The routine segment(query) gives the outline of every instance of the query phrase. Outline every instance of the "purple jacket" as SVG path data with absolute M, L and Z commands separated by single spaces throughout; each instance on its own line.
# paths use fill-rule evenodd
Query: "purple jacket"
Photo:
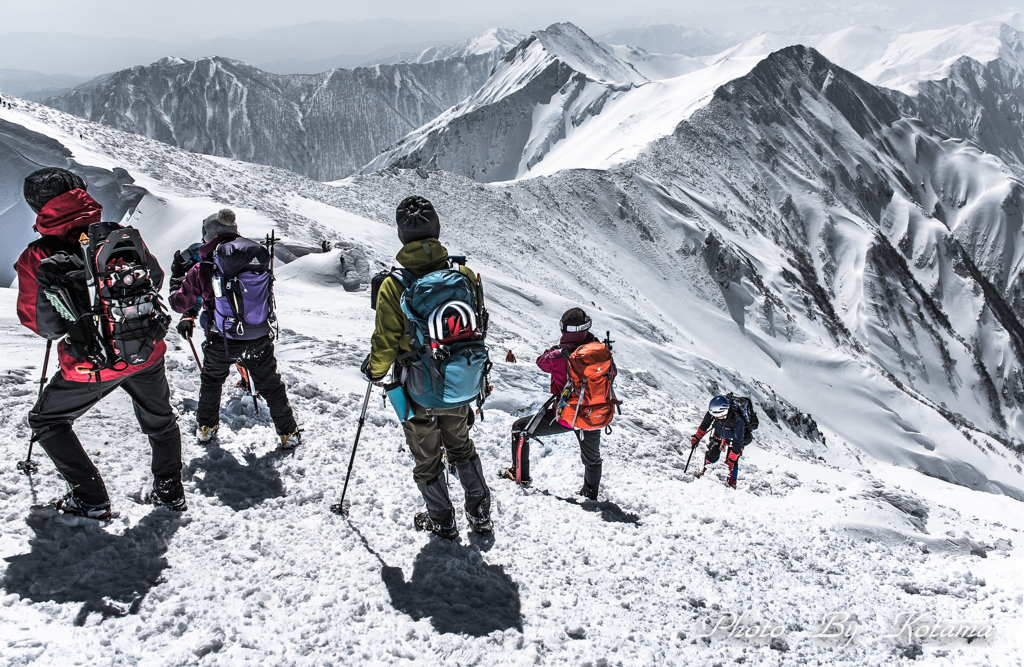
M 214 306 L 213 275 L 213 254 L 219 244 L 229 242 L 240 237 L 235 233 L 225 233 L 214 238 L 202 246 L 199 250 L 201 261 L 188 271 L 180 288 L 170 294 L 169 303 L 172 309 L 179 313 L 184 313 L 195 307 L 198 301 L 202 299 L 203 312 L 201 319 L 201 326 L 205 331 Z

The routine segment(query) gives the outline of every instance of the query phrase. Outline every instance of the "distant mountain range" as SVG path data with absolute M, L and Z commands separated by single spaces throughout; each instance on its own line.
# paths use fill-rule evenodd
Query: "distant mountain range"
M 228 58 L 212 57 L 191 61 L 169 57 L 152 64 L 123 70 L 46 101 L 48 105 L 80 117 L 153 138 L 191 151 L 286 168 L 318 180 L 334 180 L 353 172 L 405 134 L 423 125 L 480 88 L 504 53 L 519 40 L 516 33 L 494 30 L 459 48 L 458 55 L 432 60 L 417 56 L 406 62 L 361 68 L 332 70 L 316 75 L 276 75 Z

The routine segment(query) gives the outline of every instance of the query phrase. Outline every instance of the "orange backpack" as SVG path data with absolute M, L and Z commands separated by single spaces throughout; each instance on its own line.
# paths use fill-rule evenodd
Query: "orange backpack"
M 600 342 L 591 342 L 580 346 L 568 356 L 568 381 L 561 394 L 556 410 L 559 421 L 574 429 L 587 430 L 598 430 L 609 425 L 613 418 L 618 401 L 614 395 L 610 373 L 612 366 L 612 357 L 610 349 Z

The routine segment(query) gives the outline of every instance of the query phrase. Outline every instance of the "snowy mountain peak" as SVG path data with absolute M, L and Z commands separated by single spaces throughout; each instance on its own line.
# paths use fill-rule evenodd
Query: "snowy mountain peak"
M 360 170 L 367 173 L 391 166 L 423 166 L 451 171 L 487 182 L 509 180 L 523 175 L 543 159 L 554 146 L 588 118 L 600 113 L 607 101 L 615 95 L 651 82 L 630 64 L 618 58 L 571 23 L 560 23 L 533 33 L 505 55 L 495 68 L 487 82 L 473 95 L 426 125 L 411 133 Z
M 525 36 L 514 30 L 499 27 L 490 29 L 480 35 L 454 44 L 429 48 L 411 57 L 396 57 L 394 61 L 390 59 L 383 62 L 423 63 L 448 58 L 495 53 L 504 54 L 523 40 Z
M 551 25 L 547 29 L 535 32 L 507 54 L 502 64 L 511 64 L 530 61 L 533 54 L 542 49 L 544 57 L 561 61 L 574 70 L 583 74 L 592 80 L 604 83 L 619 84 L 639 84 L 647 81 L 646 77 L 640 74 L 630 65 L 622 61 L 572 23 L 565 22 Z
M 166 56 L 153 63 L 154 66 L 170 66 L 181 65 L 189 62 L 185 59 L 180 57 L 172 56 Z

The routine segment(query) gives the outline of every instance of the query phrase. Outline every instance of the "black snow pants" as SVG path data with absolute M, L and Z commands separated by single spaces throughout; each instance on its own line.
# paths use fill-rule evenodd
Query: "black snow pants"
M 61 373 L 56 374 L 45 388 L 40 399 L 29 413 L 29 422 L 33 435 L 51 459 L 62 476 L 84 503 L 97 506 L 110 500 L 99 472 L 89 457 L 73 429 L 74 422 L 104 397 L 120 387 L 131 397 L 135 413 L 142 432 L 148 436 L 152 452 L 152 472 L 155 478 L 171 478 L 179 475 L 182 468 L 181 441 L 176 415 L 171 407 L 164 363 L 162 359 L 148 368 L 128 376 L 113 380 L 87 383 L 66 380 Z
M 273 342 L 269 336 L 251 340 L 226 340 L 217 334 L 209 334 L 203 345 L 204 357 L 196 419 L 199 426 L 213 427 L 219 423 L 221 398 L 223 385 L 229 374 L 232 365 L 238 362 L 248 371 L 258 392 L 266 401 L 278 435 L 291 434 L 298 428 L 287 397 L 285 385 L 278 371 Z
M 533 432 L 532 437 L 540 437 L 573 432 L 573 430 L 559 423 L 552 411 L 546 410 L 540 415 L 536 414 L 523 417 L 514 422 L 511 435 L 512 471 L 520 470 L 521 480 L 529 480 L 529 437 L 526 433 L 533 418 L 539 418 L 539 422 Z M 581 459 L 584 465 L 584 483 L 587 489 L 595 491 L 599 489 L 602 473 L 602 459 L 600 453 L 600 430 L 587 430 L 577 432 L 582 434 L 580 441 Z

